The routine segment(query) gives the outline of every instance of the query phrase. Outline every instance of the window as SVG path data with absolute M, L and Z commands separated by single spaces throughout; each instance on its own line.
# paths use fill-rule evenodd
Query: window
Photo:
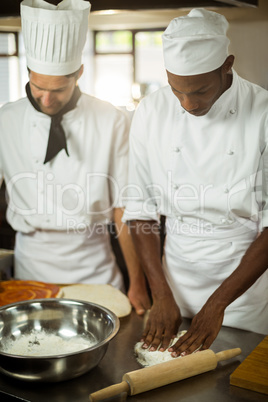
M 161 35 L 163 30 L 145 30 L 141 31 L 133 30 L 111 31 L 95 31 L 94 34 L 94 87 L 93 91 L 95 96 L 108 101 L 118 106 L 127 106 L 127 108 L 134 109 L 136 104 L 142 97 L 164 85 L 168 84 L 167 83 L 162 54 L 162 44 Z
M 0 32 L 0 89 L 1 87 L 0 96 L 0 105 L 13 100 L 17 99 L 19 91 L 19 79 L 18 48 L 18 33 Z
M 140 87 L 141 97 L 164 85 L 167 85 L 167 81 L 162 52 L 162 38 L 161 40 L 162 31 L 156 31 L 148 32 L 137 32 L 135 36 L 135 82 L 139 83 Z

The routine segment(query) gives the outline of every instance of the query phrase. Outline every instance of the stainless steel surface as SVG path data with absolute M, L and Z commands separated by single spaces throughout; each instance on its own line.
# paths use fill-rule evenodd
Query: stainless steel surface
M 111 342 L 106 354 L 99 364 L 92 370 L 80 377 L 66 382 L 46 384 L 28 383 L 16 380 L 0 375 L 0 390 L 22 398 L 27 401 L 34 402 L 88 402 L 90 393 L 110 385 L 120 382 L 124 373 L 140 368 L 133 353 L 134 346 L 141 334 L 143 325 L 143 319 L 132 312 L 131 316 L 121 319 L 119 333 Z M 237 347 L 241 347 L 242 351 L 241 355 L 225 362 L 220 362 L 215 370 L 190 378 L 144 393 L 132 396 L 123 394 L 105 401 L 114 402 L 177 402 L 181 401 L 186 402 L 267 402 L 267 396 L 230 385 L 229 376 L 260 342 L 265 336 L 255 333 L 223 327 L 211 348 L 214 352 Z M 189 320 L 184 320 L 180 330 L 189 329 Z
M 0 308 L 0 372 L 13 378 L 29 381 L 56 382 L 74 378 L 85 373 L 97 365 L 106 353 L 109 343 L 119 330 L 120 323 L 118 318 L 112 312 L 105 308 L 92 303 L 67 299 L 37 299 L 11 304 Z M 57 335 L 64 339 L 68 339 L 82 336 L 85 339 L 98 341 L 95 345 L 77 352 L 69 353 L 63 353 L 59 350 L 53 351 L 53 345 L 50 346 L 54 355 L 44 356 L 24 356 L 7 353 L 3 351 L 5 342 L 11 339 L 18 339 L 23 335 L 28 335 L 34 332 Z

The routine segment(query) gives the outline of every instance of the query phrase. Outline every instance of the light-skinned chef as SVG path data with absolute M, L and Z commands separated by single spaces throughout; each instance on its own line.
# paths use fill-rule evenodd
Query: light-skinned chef
M 26 87 L 27 97 L 3 106 L 0 112 L 0 166 L 1 180 L 5 180 L 8 198 L 7 220 L 16 232 L 15 251 L 15 275 L 16 279 L 35 280 L 64 284 L 71 283 L 109 284 L 124 292 L 123 277 L 113 253 L 107 225 L 114 220 L 120 244 L 126 263 L 130 282 L 128 295 L 137 312 L 141 315 L 149 305 L 144 275 L 140 267 L 128 230 L 121 220 L 123 209 L 121 193 L 127 182 L 126 172 L 128 163 L 128 134 L 129 124 L 125 115 L 112 105 L 80 92 L 77 82 L 83 71 L 81 59 L 88 29 L 88 16 L 91 3 L 80 0 L 64 0 L 56 6 L 41 0 L 24 0 L 21 4 L 21 14 L 22 30 L 30 79 Z
M 266 90 L 239 77 L 233 68 L 234 56 L 228 54 L 229 40 L 226 35 L 228 23 L 223 15 L 204 9 L 192 9 L 189 14 L 172 20 L 162 36 L 165 67 L 169 85 L 146 97 L 140 104 L 133 119 L 130 135 L 129 199 L 123 219 L 129 222 L 135 245 L 141 259 L 152 293 L 153 304 L 142 337 L 144 348 L 168 350 L 175 356 L 189 354 L 199 348 L 206 349 L 213 343 L 223 325 L 264 334 L 268 333 L 268 121 L 268 94 Z M 160 244 L 157 228 L 161 214 L 166 217 L 166 234 L 163 260 L 160 259 Z M 170 341 L 177 333 L 183 317 L 192 319 L 189 331 L 170 349 Z

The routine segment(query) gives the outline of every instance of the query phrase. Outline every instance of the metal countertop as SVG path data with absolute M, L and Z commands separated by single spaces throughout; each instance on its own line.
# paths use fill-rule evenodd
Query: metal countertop
M 104 357 L 97 367 L 77 379 L 59 383 L 40 383 L 15 380 L 4 375 L 0 374 L 0 401 L 5 402 L 22 400 L 33 402 L 88 402 L 90 393 L 113 384 L 121 382 L 124 373 L 141 368 L 137 362 L 133 352 L 134 346 L 142 333 L 143 323 L 143 318 L 136 315 L 134 310 L 130 316 L 120 320 L 120 330 L 117 336 L 112 340 Z M 229 376 L 262 340 L 265 335 L 229 328 L 223 327 L 211 347 L 214 352 L 238 347 L 242 348 L 242 354 L 228 361 L 220 362 L 215 370 L 168 385 L 157 389 L 133 396 L 128 396 L 124 393 L 114 398 L 106 399 L 107 402 L 180 402 L 246 402 L 267 402 L 267 395 L 229 385 Z M 179 330 L 188 329 L 190 324 L 190 320 L 184 319 Z

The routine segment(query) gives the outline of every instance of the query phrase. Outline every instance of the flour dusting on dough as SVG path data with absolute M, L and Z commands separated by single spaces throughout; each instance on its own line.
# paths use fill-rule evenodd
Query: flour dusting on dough
M 142 348 L 143 342 L 137 342 L 134 348 L 134 352 L 137 360 L 141 365 L 145 367 L 147 366 L 151 366 L 168 361 L 173 359 L 175 358 L 171 356 L 171 352 L 170 352 L 166 349 L 164 352 L 156 350 L 157 351 L 149 351 L 149 349 L 144 349 Z M 185 329 L 184 331 L 180 331 L 171 343 L 170 346 L 174 345 L 180 337 L 181 337 L 187 332 Z

